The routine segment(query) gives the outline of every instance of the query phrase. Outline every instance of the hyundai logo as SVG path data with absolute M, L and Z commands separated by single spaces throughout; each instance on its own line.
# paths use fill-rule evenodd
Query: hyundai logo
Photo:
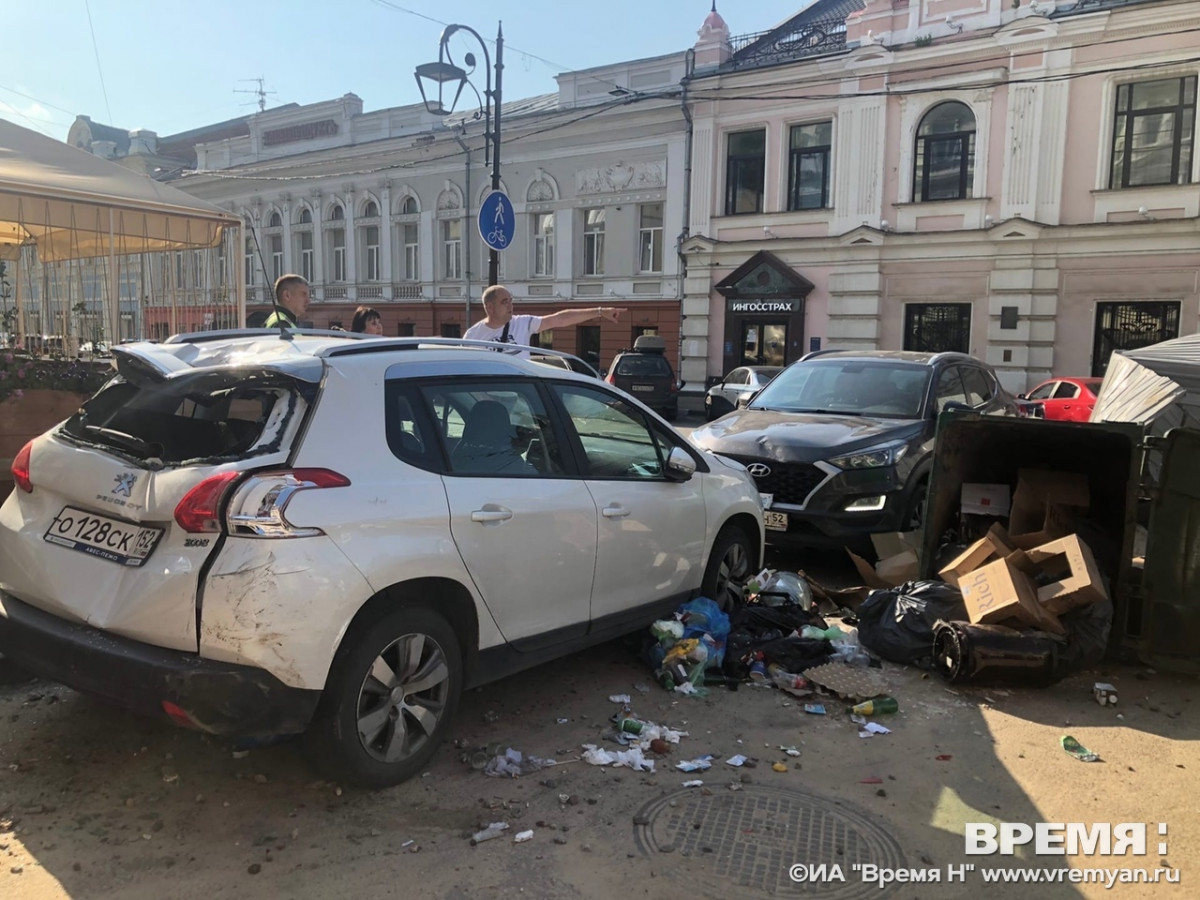
M 770 467 L 762 463 L 752 463 L 747 468 L 748 472 L 755 478 L 766 477 L 771 473 Z

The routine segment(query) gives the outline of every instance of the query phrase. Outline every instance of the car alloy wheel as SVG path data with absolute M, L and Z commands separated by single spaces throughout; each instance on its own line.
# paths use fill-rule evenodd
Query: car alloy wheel
M 754 557 L 754 546 L 752 541 L 740 527 L 732 526 L 724 529 L 719 533 L 713 547 L 702 584 L 702 593 L 714 601 L 723 610 L 728 610 L 743 600 L 744 586 L 751 576 L 752 561 Z
M 357 623 L 344 640 L 333 665 L 322 702 L 306 737 L 312 762 L 334 779 L 374 788 L 391 786 L 419 773 L 436 751 L 456 710 L 462 686 L 462 662 L 457 635 L 443 617 L 425 608 L 399 608 L 373 621 Z
M 450 687 L 445 653 L 435 640 L 424 634 L 410 633 L 395 640 L 377 656 L 360 688 L 357 706 L 357 731 L 364 750 L 377 761 L 394 763 L 420 752 L 421 748 L 433 738 L 445 709 Z

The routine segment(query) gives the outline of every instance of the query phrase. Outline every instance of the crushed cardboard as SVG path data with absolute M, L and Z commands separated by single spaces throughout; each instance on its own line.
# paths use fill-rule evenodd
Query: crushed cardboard
M 1060 636 L 1066 633 L 1058 619 L 1038 601 L 1036 587 L 1032 577 L 1034 571 L 1024 551 L 1017 551 L 962 576 L 958 583 L 970 622 L 978 624 L 1000 623 L 1011 619 Z
M 1011 501 L 1011 491 L 1008 484 L 964 483 L 961 488 L 960 513 L 964 515 L 991 515 L 1003 517 L 1010 515 Z
M 1073 520 L 1090 507 L 1090 496 L 1087 477 L 1081 473 L 1033 469 L 1019 469 L 1016 489 L 1013 494 L 1008 529 L 1012 543 L 1022 549 L 1030 549 L 1071 533 Z
M 888 693 L 889 683 L 882 670 L 863 667 L 850 666 L 838 661 L 833 661 L 804 671 L 804 677 L 813 683 L 845 699 L 863 700 Z
M 870 536 L 879 561 L 873 566 L 863 558 L 847 548 L 847 552 L 866 586 L 877 589 L 884 589 L 898 586 L 918 577 L 922 532 L 915 531 L 875 534 Z

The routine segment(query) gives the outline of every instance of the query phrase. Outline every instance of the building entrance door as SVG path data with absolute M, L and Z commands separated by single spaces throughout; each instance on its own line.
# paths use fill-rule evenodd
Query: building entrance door
M 757 320 L 743 322 L 739 366 L 753 365 L 766 366 L 786 366 L 786 358 L 788 326 L 786 322 L 766 322 Z

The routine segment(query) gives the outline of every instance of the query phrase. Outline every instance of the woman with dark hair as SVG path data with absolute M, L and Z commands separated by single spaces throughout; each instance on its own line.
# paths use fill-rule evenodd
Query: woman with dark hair
M 349 330 L 353 332 L 377 335 L 383 335 L 381 316 L 377 310 L 368 306 L 360 306 L 355 310 Z

